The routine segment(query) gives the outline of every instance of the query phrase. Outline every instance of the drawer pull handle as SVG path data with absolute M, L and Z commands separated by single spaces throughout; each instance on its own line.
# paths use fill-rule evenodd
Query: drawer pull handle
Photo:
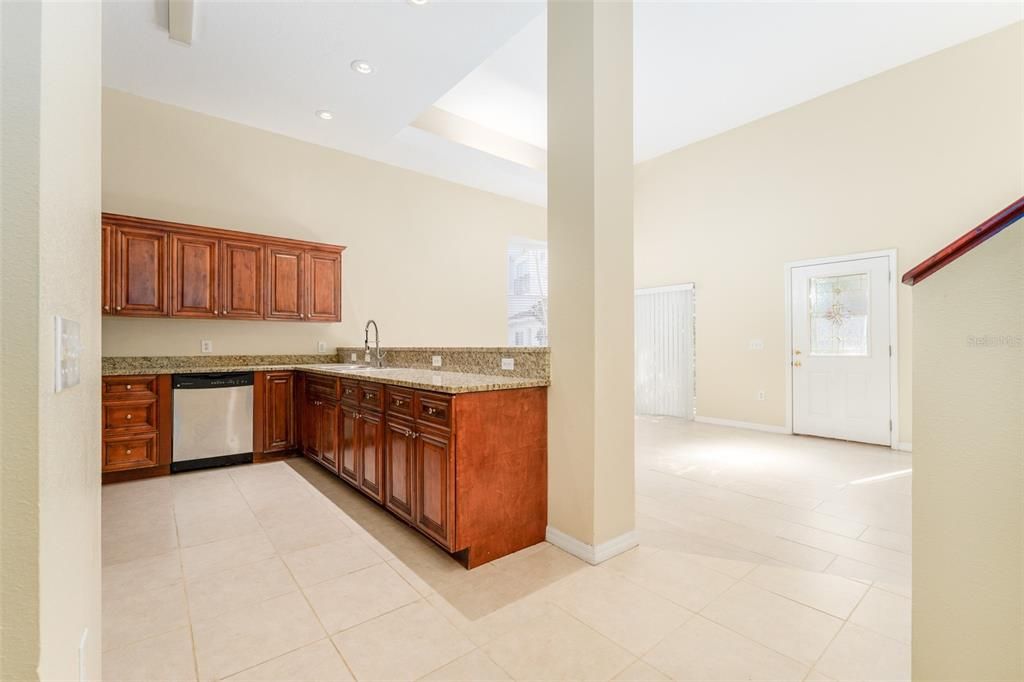
M 438 411 L 438 410 L 432 407 L 426 407 L 425 409 L 427 413 L 428 414 L 432 416 L 436 415 Z
M 395 405 L 400 407 L 404 405 L 405 401 L 401 399 L 396 399 L 394 402 Z

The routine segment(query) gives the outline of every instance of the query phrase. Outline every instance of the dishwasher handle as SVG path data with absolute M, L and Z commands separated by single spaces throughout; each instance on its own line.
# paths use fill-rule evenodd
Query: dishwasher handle
M 173 375 L 173 388 L 178 390 L 225 388 L 253 385 L 253 372 L 221 372 L 219 373 L 209 373 L 177 374 Z

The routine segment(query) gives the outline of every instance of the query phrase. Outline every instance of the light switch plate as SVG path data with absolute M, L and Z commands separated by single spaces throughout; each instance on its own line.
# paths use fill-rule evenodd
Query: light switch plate
M 760 401 L 764 401 L 766 398 L 766 393 L 764 390 L 760 390 L 757 395 L 757 400 Z
M 201 340 L 201 353 L 212 353 L 213 349 L 212 340 Z
M 442 367 L 442 356 L 434 355 L 431 359 L 433 367 Z
M 80 326 L 77 321 L 67 319 L 59 316 L 55 316 L 55 393 L 80 384 L 80 367 L 81 345 Z
M 754 351 L 764 350 L 764 343 L 762 339 L 752 339 L 749 343 L 749 350 Z
M 327 346 L 326 342 L 322 341 L 319 341 L 317 345 L 317 350 L 319 353 L 323 353 L 327 351 Z
M 501 358 L 501 370 L 514 370 L 515 362 L 514 358 Z

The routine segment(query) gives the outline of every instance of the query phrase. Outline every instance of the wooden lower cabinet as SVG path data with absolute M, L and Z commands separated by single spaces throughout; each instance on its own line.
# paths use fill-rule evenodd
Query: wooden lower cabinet
M 414 523 L 413 513 L 414 485 L 416 467 L 415 453 L 416 443 L 414 425 L 411 420 L 407 421 L 390 414 L 385 422 L 384 431 L 385 472 L 384 503 L 389 510 L 410 524 Z
M 290 371 L 262 373 L 262 400 L 257 409 L 262 408 L 262 414 L 254 421 L 262 423 L 262 453 L 288 452 L 296 447 L 297 441 L 295 411 L 295 380 L 294 373 Z M 256 382 L 261 381 L 257 373 Z
M 339 476 L 354 485 L 359 486 L 359 474 L 358 463 L 359 459 L 358 444 L 358 409 L 342 403 L 341 408 L 341 450 L 339 466 Z
M 361 411 L 359 422 L 359 447 L 360 459 L 359 486 L 362 491 L 377 502 L 383 502 L 384 476 L 384 439 L 383 418 L 381 414 L 369 411 Z
M 454 458 L 451 447 L 451 436 L 447 432 L 424 429 L 416 434 L 415 457 L 415 523 L 416 527 L 446 548 L 452 549 L 454 538 Z
M 318 443 L 320 463 L 337 474 L 338 471 L 340 407 L 338 403 L 330 400 L 321 400 L 319 404 L 319 438 Z
M 171 402 L 171 375 L 145 375 L 141 376 L 104 376 L 101 385 L 102 445 L 101 462 L 102 480 L 106 483 L 165 474 L 170 472 L 172 423 Z

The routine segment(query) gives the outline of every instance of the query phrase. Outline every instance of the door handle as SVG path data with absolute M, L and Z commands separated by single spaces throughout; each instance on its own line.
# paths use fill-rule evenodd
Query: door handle
M 794 367 L 801 367 L 802 365 L 801 361 L 797 360 L 796 360 L 792 363 Z

